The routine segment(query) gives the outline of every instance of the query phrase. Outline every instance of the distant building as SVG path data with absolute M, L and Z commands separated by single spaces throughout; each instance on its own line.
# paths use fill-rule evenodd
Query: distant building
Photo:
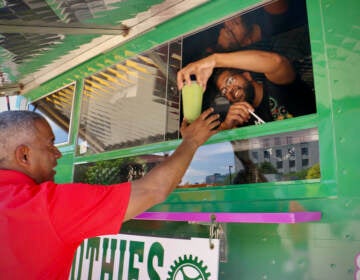
M 206 184 L 213 184 L 220 183 L 224 183 L 224 181 L 227 176 L 228 175 L 223 175 L 219 173 L 215 173 L 212 175 L 206 176 L 205 180 L 206 182 Z
M 315 164 L 319 163 L 318 132 L 314 129 L 306 132 L 300 131 L 289 133 L 287 135 L 267 136 L 262 137 L 245 141 L 240 141 L 235 144 L 237 150 L 244 151 L 248 151 L 249 160 L 254 164 L 258 166 L 264 163 L 269 163 L 276 169 L 278 174 L 283 174 L 302 171 L 309 168 Z M 244 169 L 242 162 L 237 158 L 235 156 L 235 169 L 237 172 Z

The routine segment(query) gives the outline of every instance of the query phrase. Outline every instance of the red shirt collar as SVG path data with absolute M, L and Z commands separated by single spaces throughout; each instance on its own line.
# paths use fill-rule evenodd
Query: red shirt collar
M 25 184 L 36 184 L 34 180 L 32 178 L 21 172 L 13 170 L 8 170 L 0 169 L 0 188 L 1 186 L 1 185 L 12 184 L 20 184 L 18 183 Z

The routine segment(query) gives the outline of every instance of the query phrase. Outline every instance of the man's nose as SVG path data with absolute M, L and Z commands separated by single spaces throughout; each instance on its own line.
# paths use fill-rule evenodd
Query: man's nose
M 236 92 L 238 88 L 237 87 L 233 85 L 229 85 L 227 88 L 227 92 L 231 95 Z
M 54 152 L 55 156 L 57 159 L 62 157 L 62 153 L 60 151 L 57 147 L 54 147 Z

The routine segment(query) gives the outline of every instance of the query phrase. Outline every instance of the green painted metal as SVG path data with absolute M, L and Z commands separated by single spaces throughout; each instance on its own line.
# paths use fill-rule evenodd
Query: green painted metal
M 83 87 L 82 85 L 82 81 L 74 81 L 76 86 L 75 87 L 74 103 L 73 110 L 71 118 L 70 130 L 69 143 L 66 145 L 60 146 L 59 148 L 62 153 L 62 157 L 60 158 L 58 163 L 59 169 L 55 177 L 56 182 L 63 183 L 72 181 L 73 175 L 74 156 L 74 152 L 76 148 L 76 137 L 78 129 L 78 124 L 80 109 L 80 100 Z
M 289 183 L 255 184 L 242 187 L 225 186 L 207 191 L 197 189 L 176 191 L 166 202 L 152 209 L 156 211 L 252 212 L 299 211 L 321 211 L 324 215 L 320 222 L 289 225 L 267 224 L 226 224 L 227 244 L 227 261 L 220 263 L 219 279 L 315 279 L 352 280 L 357 270 L 354 259 L 360 252 L 360 151 L 359 147 L 360 125 L 360 80 L 358 76 L 360 61 L 360 31 L 359 27 L 360 9 L 360 1 L 307 0 L 318 114 L 295 119 L 268 124 L 264 130 L 253 127 L 223 132 L 211 139 L 209 143 L 227 141 L 237 138 L 246 138 L 312 127 L 319 129 L 321 180 L 311 181 L 300 181 Z M 77 86 L 81 84 L 81 79 L 93 73 L 88 68 L 92 68 L 97 71 L 125 58 L 125 49 L 138 53 L 210 23 L 216 22 L 224 17 L 258 4 L 255 0 L 241 1 L 213 0 L 152 30 L 147 33 L 60 76 L 28 94 L 29 98 L 33 100 L 77 79 Z M 108 159 L 174 149 L 179 142 L 173 141 L 85 157 L 74 157 L 75 142 L 74 138 L 68 147 L 60 147 L 64 154 L 56 178 L 62 181 L 70 181 L 72 177 L 72 163 Z M 132 233 L 182 237 L 193 236 L 207 237 L 207 226 L 182 223 L 150 222 L 130 221 L 123 226 L 123 233 Z M 79 98 L 77 98 L 72 122 L 74 134 L 78 124 Z M 81 92 L 81 85 L 77 90 L 77 96 Z

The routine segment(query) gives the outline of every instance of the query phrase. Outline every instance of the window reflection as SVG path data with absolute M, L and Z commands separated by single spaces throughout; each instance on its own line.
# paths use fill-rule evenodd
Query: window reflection
M 242 184 L 268 182 L 309 179 L 321 178 L 319 171 L 314 175 L 310 175 L 312 167 L 318 169 L 319 159 L 318 136 L 318 129 L 308 129 L 306 130 L 261 137 L 245 140 L 238 140 L 224 143 L 205 146 L 200 148 L 182 182 L 182 187 L 188 187 L 200 184 L 205 184 L 205 186 L 231 184 Z M 303 154 L 307 148 L 308 154 Z
M 156 49 L 140 55 L 135 56 L 91 76 L 85 79 L 80 120 L 79 141 L 79 154 L 90 154 L 163 141 L 178 138 L 179 106 L 179 96 L 176 84 L 176 74 L 180 66 L 181 52 L 181 45 L 178 41 L 160 46 Z
M 299 131 L 243 140 L 239 140 L 202 146 L 196 153 L 191 164 L 178 187 L 183 188 L 220 186 L 234 184 L 243 184 L 294 180 L 315 179 L 320 178 L 319 165 L 318 129 L 307 129 Z M 160 153 L 113 160 L 75 166 L 75 181 L 82 181 L 92 183 L 116 183 L 139 178 L 145 174 L 157 164 L 165 159 L 170 153 Z M 309 155 L 301 155 L 304 145 L 308 147 Z M 290 136 L 292 140 L 291 145 L 287 143 Z
M 75 84 L 73 84 L 68 86 L 54 92 L 30 104 L 28 109 L 39 113 L 45 117 L 49 123 L 54 133 L 55 137 L 55 144 L 68 143 L 69 139 L 71 113 L 73 105 L 74 94 L 75 88 Z

